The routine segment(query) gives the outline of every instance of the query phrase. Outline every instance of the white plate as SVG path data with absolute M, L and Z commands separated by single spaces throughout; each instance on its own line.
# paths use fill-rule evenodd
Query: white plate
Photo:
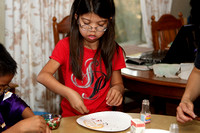
M 168 133 L 170 132 L 166 130 L 156 129 L 145 129 L 145 132 L 143 133 Z
M 78 124 L 87 128 L 94 130 L 108 132 L 116 132 L 125 130 L 129 128 L 131 124 L 131 119 L 133 118 L 129 115 L 125 113 L 116 111 L 106 111 L 102 112 L 99 112 L 86 115 L 79 118 L 76 121 Z

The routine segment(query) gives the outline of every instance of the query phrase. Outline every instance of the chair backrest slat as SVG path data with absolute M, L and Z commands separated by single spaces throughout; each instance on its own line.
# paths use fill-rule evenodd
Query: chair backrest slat
M 182 13 L 179 13 L 179 17 L 178 19 L 173 16 L 174 15 L 169 14 L 165 14 L 160 17 L 158 21 L 155 21 L 155 16 L 153 16 L 151 17 L 152 21 L 151 24 L 152 38 L 154 49 L 155 50 L 164 50 L 168 48 L 168 44 L 169 44 L 174 41 L 175 38 L 180 28 L 183 26 L 184 22 L 182 16 L 183 16 Z

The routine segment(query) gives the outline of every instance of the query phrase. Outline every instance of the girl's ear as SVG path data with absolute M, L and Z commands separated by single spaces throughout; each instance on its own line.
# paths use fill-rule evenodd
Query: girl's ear
M 77 21 L 78 16 L 76 13 L 75 16 L 74 16 Z
M 110 17 L 110 20 L 112 20 L 112 17 Z

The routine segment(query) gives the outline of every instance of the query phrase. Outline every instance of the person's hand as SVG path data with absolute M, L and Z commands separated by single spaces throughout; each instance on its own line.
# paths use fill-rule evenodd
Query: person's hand
M 178 122 L 183 123 L 190 121 L 192 121 L 196 116 L 193 111 L 194 106 L 192 102 L 193 101 L 187 100 L 182 100 L 178 107 L 177 108 L 177 115 L 176 117 Z
M 77 92 L 73 90 L 71 90 L 70 94 L 67 98 L 70 103 L 70 104 L 72 107 L 73 108 L 82 114 L 88 113 L 89 111 L 84 104 L 82 97 Z
M 11 127 L 6 130 L 5 133 L 7 132 L 10 133 L 8 132 L 24 133 L 51 133 L 51 131 L 47 125 L 46 122 L 42 116 L 36 115 L 31 117 L 30 117 L 20 121 L 18 123 Z
M 34 133 L 51 133 L 51 131 L 47 125 L 46 122 L 42 116 L 36 115 L 35 116 L 25 119 L 21 121 L 20 120 L 21 128 L 23 128 L 23 132 Z
M 122 101 L 123 101 L 123 97 L 122 92 L 120 88 L 121 87 L 114 86 L 109 89 L 111 90 L 109 90 L 106 98 L 107 102 L 106 103 L 110 106 L 117 106 L 121 105 Z
M 48 125 L 46 123 L 46 133 L 51 133 L 51 131 Z

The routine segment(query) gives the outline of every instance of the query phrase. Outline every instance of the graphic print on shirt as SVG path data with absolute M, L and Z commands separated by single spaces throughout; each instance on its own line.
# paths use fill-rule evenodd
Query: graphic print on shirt
M 86 88 L 84 89 L 91 88 L 92 88 L 92 92 L 91 92 L 90 96 L 86 96 L 88 95 L 84 93 L 82 93 L 82 98 L 87 99 L 93 100 L 97 98 L 100 90 L 104 88 L 106 84 L 106 74 L 104 73 L 99 71 L 95 71 L 91 68 L 93 68 L 92 66 L 94 65 L 99 66 L 99 62 L 98 61 L 94 62 L 93 63 L 93 58 L 88 58 L 90 59 L 86 60 L 85 65 L 84 63 L 86 70 L 86 72 L 84 73 L 82 73 L 83 79 L 82 78 L 82 83 L 78 83 L 76 78 L 72 73 L 71 78 L 71 82 L 72 80 L 73 84 L 80 88 Z M 94 80 L 95 78 L 95 72 L 96 72 L 96 80 Z

